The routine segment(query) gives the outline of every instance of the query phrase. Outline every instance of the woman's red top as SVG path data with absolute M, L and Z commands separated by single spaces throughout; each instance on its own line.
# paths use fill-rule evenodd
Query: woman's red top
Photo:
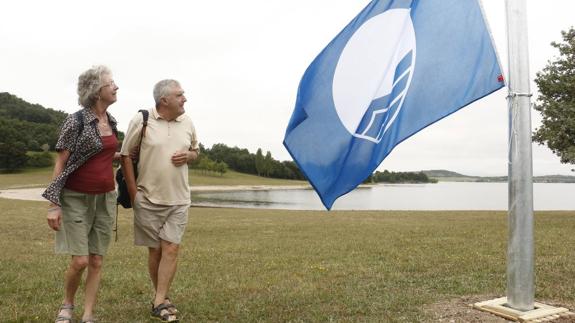
M 103 150 L 93 156 L 69 176 L 64 187 L 79 192 L 89 194 L 101 194 L 115 190 L 115 186 L 112 162 L 116 151 L 118 142 L 115 135 L 101 137 L 103 144 Z

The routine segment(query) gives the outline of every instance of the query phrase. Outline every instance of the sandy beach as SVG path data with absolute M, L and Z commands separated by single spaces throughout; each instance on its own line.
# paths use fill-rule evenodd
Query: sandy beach
M 190 186 L 192 192 L 219 192 L 242 191 L 255 191 L 278 190 L 288 190 L 311 189 L 311 186 L 307 185 L 287 185 L 283 186 L 269 185 L 236 185 L 232 186 L 220 185 L 216 185 L 212 186 Z M 0 198 L 21 200 L 42 201 L 46 201 L 41 195 L 45 188 L 41 187 L 35 188 L 28 188 L 10 189 L 0 190 Z

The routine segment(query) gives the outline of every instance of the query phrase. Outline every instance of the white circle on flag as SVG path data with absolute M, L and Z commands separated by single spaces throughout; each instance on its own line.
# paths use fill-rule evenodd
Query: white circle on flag
M 373 100 L 390 94 L 396 80 L 396 68 L 403 58 L 412 50 L 412 57 L 411 68 L 413 68 L 415 57 L 416 38 L 412 21 L 410 15 L 410 9 L 401 8 L 388 10 L 369 19 L 358 29 L 348 41 L 340 56 L 334 73 L 332 90 L 335 108 L 339 118 L 349 133 L 359 137 L 365 137 L 357 133 L 357 128 Z M 395 117 L 401 108 L 401 105 L 394 113 L 386 128 L 394 121 Z M 405 91 L 407 91 L 413 71 L 411 70 Z M 379 142 L 376 137 L 372 141 Z

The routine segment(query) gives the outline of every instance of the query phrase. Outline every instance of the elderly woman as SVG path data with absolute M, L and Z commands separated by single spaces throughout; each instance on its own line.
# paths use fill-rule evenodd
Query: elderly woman
M 57 154 L 53 175 L 53 180 L 42 196 L 51 202 L 47 216 L 48 224 L 56 233 L 55 252 L 71 254 L 71 260 L 65 275 L 64 290 L 64 299 L 56 318 L 56 322 L 71 323 L 73 319 L 74 299 L 86 266 L 88 270 L 85 285 L 85 301 L 82 322 L 94 322 L 93 313 L 100 281 L 102 264 L 111 238 L 114 220 L 113 215 L 116 204 L 116 197 L 112 161 L 120 156 L 116 152 L 118 143 L 117 136 L 116 121 L 107 111 L 108 107 L 115 102 L 118 88 L 112 79 L 111 71 L 106 66 L 95 66 L 80 75 L 78 81 L 79 104 L 84 108 L 68 116 L 62 126 L 56 146 Z

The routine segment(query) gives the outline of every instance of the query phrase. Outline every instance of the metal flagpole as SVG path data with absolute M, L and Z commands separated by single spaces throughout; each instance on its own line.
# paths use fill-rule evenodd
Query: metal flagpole
M 508 191 L 509 195 L 508 216 L 509 233 L 508 240 L 507 271 L 507 306 L 520 311 L 534 310 L 534 258 L 532 156 L 531 124 L 530 105 L 529 63 L 527 33 L 526 0 L 506 0 L 508 52 L 509 65 L 508 72 L 509 135 L 508 176 Z
M 533 193 L 532 170 L 532 150 L 531 129 L 529 67 L 526 10 L 526 0 L 506 0 L 508 52 L 508 79 L 509 129 L 508 186 L 509 199 L 508 214 L 507 296 L 488 301 L 475 303 L 474 307 L 512 320 L 521 322 L 575 315 L 566 308 L 549 306 L 534 301 L 534 282 Z

